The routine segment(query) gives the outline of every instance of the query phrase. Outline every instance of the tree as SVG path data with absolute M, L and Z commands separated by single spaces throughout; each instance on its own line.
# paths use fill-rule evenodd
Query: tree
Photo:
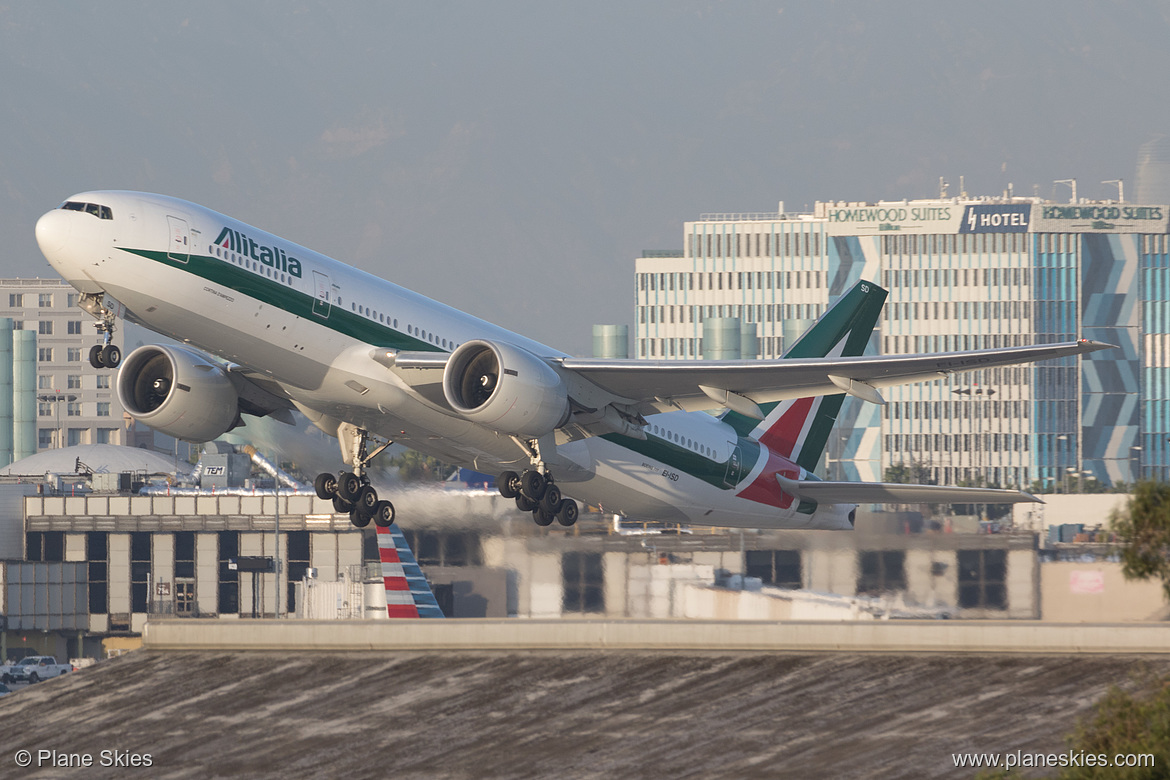
M 413 450 L 407 450 L 400 455 L 390 459 L 389 465 L 398 468 L 399 477 L 405 481 L 442 481 L 450 474 L 453 467 L 436 459 Z
M 1111 512 L 1110 524 L 1123 542 L 1122 554 L 1123 574 L 1128 579 L 1148 580 L 1157 577 L 1162 581 L 1164 594 L 1170 600 L 1170 483 L 1143 480 L 1138 482 L 1124 510 Z

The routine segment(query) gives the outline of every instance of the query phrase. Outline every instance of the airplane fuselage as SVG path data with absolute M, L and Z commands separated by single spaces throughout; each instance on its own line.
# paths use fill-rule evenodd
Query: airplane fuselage
M 566 354 L 196 204 L 158 195 L 105 191 L 77 194 L 64 207 L 45 214 L 37 224 L 37 239 L 53 267 L 80 293 L 101 294 L 128 319 L 268 378 L 300 410 L 328 431 L 339 420 L 447 461 L 490 473 L 526 467 L 529 459 L 514 439 L 462 417 L 434 393 L 412 384 L 408 376 L 370 358 L 373 350 L 448 353 L 467 341 L 479 339 L 512 344 L 543 358 L 563 358 Z M 809 472 L 706 412 L 673 412 L 648 415 L 645 440 L 615 433 L 560 441 L 557 454 L 570 466 L 556 473 L 565 494 L 633 518 L 738 527 L 849 529 L 853 505 L 803 503 L 782 492 L 775 477 L 808 478 Z

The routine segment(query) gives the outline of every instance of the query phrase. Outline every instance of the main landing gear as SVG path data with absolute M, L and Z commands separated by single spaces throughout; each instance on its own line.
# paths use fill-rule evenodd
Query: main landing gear
M 564 498 L 550 475 L 546 475 L 534 469 L 528 469 L 521 474 L 511 471 L 505 471 L 497 477 L 496 484 L 501 495 L 506 498 L 514 498 L 520 511 L 531 511 L 536 525 L 544 527 L 549 526 L 555 518 L 562 526 L 569 527 L 575 524 L 579 515 L 579 508 L 574 500 Z
M 97 369 L 109 368 L 116 369 L 120 364 L 122 357 L 121 349 L 112 342 L 116 321 L 115 313 L 101 305 L 101 300 L 88 295 L 83 295 L 79 305 L 85 310 L 95 314 L 99 320 L 95 326 L 102 339 L 102 344 L 92 346 L 88 356 L 91 366 Z
M 315 478 L 314 487 L 318 496 L 323 499 L 331 499 L 336 513 L 349 513 L 351 523 L 360 529 L 368 526 L 371 520 L 379 527 L 389 527 L 395 520 L 395 509 L 390 501 L 379 499 L 376 489 L 371 485 L 365 470 L 371 460 L 389 446 L 389 442 L 379 447 L 371 454 L 367 454 L 366 447 L 369 435 L 363 430 L 358 430 L 353 462 L 354 472 L 342 471 L 336 477 L 330 473 L 321 473 Z

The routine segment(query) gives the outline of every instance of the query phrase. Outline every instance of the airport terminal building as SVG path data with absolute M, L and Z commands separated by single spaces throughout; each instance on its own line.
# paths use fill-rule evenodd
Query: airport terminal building
M 1075 489 L 1077 476 L 1112 484 L 1142 477 L 1170 478 L 1170 259 L 1167 248 L 1168 206 L 1107 202 L 1058 203 L 1007 197 L 868 203 L 817 203 L 812 214 L 771 213 L 707 214 L 684 225 L 682 250 L 647 252 L 636 261 L 635 351 L 638 358 L 777 357 L 839 296 L 860 280 L 876 281 L 890 292 L 883 316 L 871 342 L 870 355 L 1006 347 L 1086 338 L 1118 345 L 1119 349 L 1035 365 L 973 372 L 886 390 L 884 409 L 849 397 L 842 411 L 840 433 L 830 443 L 825 468 L 831 478 L 881 480 L 888 466 L 924 467 L 933 481 L 952 484 L 985 479 L 992 484 L 1059 490 Z

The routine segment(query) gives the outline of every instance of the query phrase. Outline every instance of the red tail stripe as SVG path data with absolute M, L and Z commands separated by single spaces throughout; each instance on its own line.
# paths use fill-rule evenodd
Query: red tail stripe
M 398 552 L 395 548 L 379 548 L 380 560 L 383 563 L 400 563 L 401 561 Z
M 419 618 L 418 609 L 413 605 L 407 605 L 388 605 L 387 608 L 388 617 L 393 618 Z
M 809 414 L 816 399 L 809 397 L 794 400 L 791 405 L 770 428 L 760 436 L 759 441 L 775 453 L 787 458 L 795 458 L 795 450 Z
M 386 590 L 405 591 L 409 591 L 409 585 L 405 577 L 384 577 L 384 586 Z

